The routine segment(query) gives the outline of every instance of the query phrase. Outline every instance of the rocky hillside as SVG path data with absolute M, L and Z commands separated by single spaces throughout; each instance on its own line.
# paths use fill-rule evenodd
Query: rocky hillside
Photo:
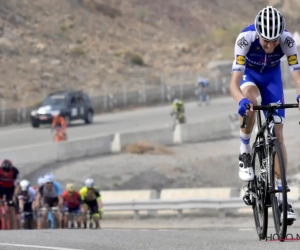
M 267 1 L 261 0 L 163 0 L 41 0 L 37 1 L 27 0 L 0 0 L 0 46 L 1 60 L 0 97 L 5 97 L 10 107 L 20 105 L 25 95 L 28 105 L 32 104 L 49 92 L 60 89 L 83 89 L 95 95 L 101 94 L 104 90 L 119 91 L 124 82 L 129 89 L 140 87 L 143 78 L 148 86 L 154 86 L 160 83 L 159 77 L 163 75 L 169 84 L 178 83 L 178 77 L 182 72 L 207 74 L 206 64 L 212 60 L 232 59 L 233 43 L 238 33 L 244 26 L 252 22 L 258 10 L 265 6 Z M 279 8 L 286 16 L 288 28 L 293 32 L 297 30 L 300 19 L 300 2 L 296 0 L 269 0 L 269 3 Z

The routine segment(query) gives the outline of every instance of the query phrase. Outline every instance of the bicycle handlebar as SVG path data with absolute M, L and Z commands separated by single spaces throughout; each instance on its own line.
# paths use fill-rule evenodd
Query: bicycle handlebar
M 253 110 L 269 110 L 267 111 L 278 109 L 296 108 L 300 107 L 298 103 L 291 104 L 287 104 L 271 103 L 273 104 L 265 105 L 257 105 L 253 106 Z M 248 119 L 249 114 L 246 113 L 243 118 L 243 122 L 242 123 L 241 128 L 245 128 L 247 127 Z M 246 105 L 248 110 L 250 109 L 250 105 L 248 104 Z

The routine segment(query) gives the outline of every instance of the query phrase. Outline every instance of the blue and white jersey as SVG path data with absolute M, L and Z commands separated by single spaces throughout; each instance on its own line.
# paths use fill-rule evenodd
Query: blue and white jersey
M 201 78 L 200 77 L 197 79 L 197 83 L 198 87 L 207 87 L 208 86 L 208 82 L 207 79 Z
M 254 24 L 252 24 L 244 29 L 237 37 L 234 50 L 234 54 L 235 58 L 232 67 L 232 72 L 237 71 L 244 72 L 246 67 L 258 73 L 265 73 L 276 68 L 280 69 L 280 59 L 286 55 L 289 67 L 291 72 L 300 70 L 299 57 L 297 50 L 297 46 L 295 42 L 291 33 L 285 30 L 280 39 L 280 44 L 275 48 L 274 53 L 266 54 L 259 42 L 259 37 L 256 32 Z

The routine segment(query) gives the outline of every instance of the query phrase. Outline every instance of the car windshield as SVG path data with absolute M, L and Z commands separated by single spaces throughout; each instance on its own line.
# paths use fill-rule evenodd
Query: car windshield
M 66 96 L 64 95 L 54 95 L 46 97 L 42 103 L 43 106 L 50 105 L 57 106 L 61 106 L 66 105 Z

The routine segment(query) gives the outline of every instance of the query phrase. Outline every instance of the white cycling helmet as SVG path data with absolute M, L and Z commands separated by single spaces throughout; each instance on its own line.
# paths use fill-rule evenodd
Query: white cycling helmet
M 21 191 L 27 191 L 30 185 L 30 182 L 27 180 L 22 180 L 20 183 Z
M 259 36 L 266 40 L 270 41 L 278 39 L 283 33 L 285 29 L 285 20 L 282 15 L 277 9 L 272 7 L 273 6 L 267 6 L 267 7 L 261 10 L 257 15 L 255 19 L 255 27 L 257 32 Z
M 89 180 L 88 178 L 85 182 L 85 186 L 88 188 L 93 188 L 94 184 L 94 180 L 89 178 Z
M 44 178 L 45 177 L 39 177 L 37 181 L 38 185 L 38 186 L 42 186 L 44 183 L 45 185 Z
M 53 183 L 54 181 L 53 175 L 49 174 L 46 174 L 44 177 L 44 183 Z
M 55 179 L 55 177 L 53 173 L 46 173 L 45 176 L 49 175 L 50 177 L 51 175 L 51 179 L 52 177 L 54 181 Z

